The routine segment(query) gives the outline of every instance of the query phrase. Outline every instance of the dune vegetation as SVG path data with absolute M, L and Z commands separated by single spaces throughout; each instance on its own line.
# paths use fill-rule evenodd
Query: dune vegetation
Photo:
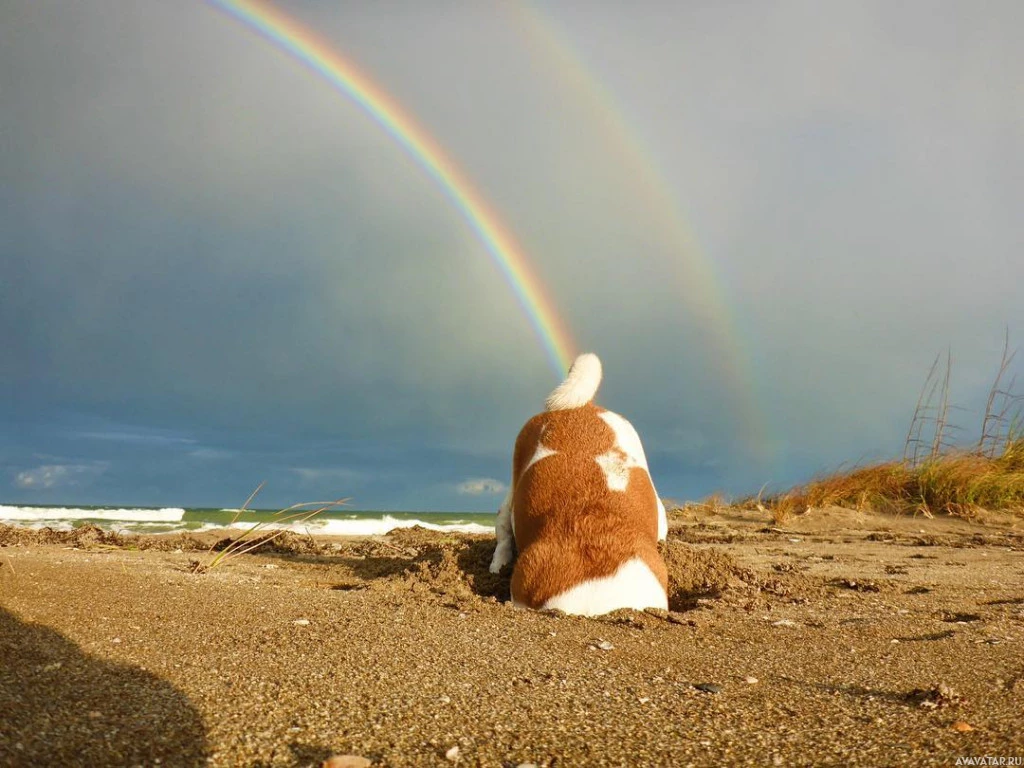
M 1006 510 L 1024 514 L 1024 395 L 1015 394 L 1015 379 L 1004 382 L 1015 354 L 1010 351 L 1007 335 L 1000 366 L 990 391 L 977 440 L 970 443 L 957 439 L 961 430 L 951 421 L 950 388 L 951 357 L 947 352 L 944 370 L 939 366 L 941 356 L 936 358 L 923 387 L 908 430 L 903 458 L 834 472 L 776 495 L 746 500 L 742 505 L 759 505 L 771 511 L 777 522 L 810 509 L 831 506 L 887 512 L 925 515 L 946 514 L 970 518 L 982 510 Z

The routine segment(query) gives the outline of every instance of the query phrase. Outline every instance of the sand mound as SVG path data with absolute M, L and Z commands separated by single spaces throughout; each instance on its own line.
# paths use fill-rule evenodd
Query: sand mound
M 726 589 L 747 586 L 756 580 L 756 576 L 748 570 L 740 567 L 728 554 L 716 548 L 696 548 L 677 541 L 667 541 L 659 547 L 668 569 L 669 579 L 669 608 L 675 611 L 682 611 L 695 607 L 697 599 L 719 597 Z
M 145 535 L 123 534 L 104 530 L 95 525 L 87 523 L 70 530 L 58 530 L 48 527 L 34 529 L 0 524 L 0 546 L 48 545 L 53 544 L 81 549 L 101 547 L 113 547 L 130 549 L 168 551 L 190 551 L 205 550 L 209 548 L 209 543 L 187 533 L 181 533 L 170 535 Z
M 348 572 L 337 583 L 347 589 L 360 588 L 405 592 L 465 607 L 483 600 L 510 600 L 510 574 L 496 575 L 488 571 L 496 540 L 491 536 L 431 531 L 417 526 L 359 540 L 326 541 L 290 532 L 270 532 L 246 539 L 245 548 L 254 547 L 249 556 L 305 557 Z M 674 536 L 659 546 L 669 573 L 669 607 L 673 612 L 694 609 L 700 600 L 719 598 L 730 589 L 751 589 L 785 597 L 800 589 L 798 575 L 763 575 L 739 566 L 728 553 L 714 547 L 691 546 Z M 215 541 L 184 533 L 172 535 L 137 535 L 112 533 L 88 524 L 72 530 L 30 529 L 0 525 L 0 546 L 50 544 L 79 548 L 118 547 L 145 550 L 200 552 L 210 550 L 222 551 L 238 539 L 230 536 Z
M 410 591 L 465 606 L 479 600 L 492 599 L 503 601 L 510 599 L 509 573 L 491 574 L 488 567 L 496 544 L 492 537 L 461 534 L 443 534 L 419 528 L 394 530 L 382 539 L 363 541 L 349 550 L 360 559 L 346 561 L 356 578 L 370 582 L 369 586 L 379 589 Z M 724 551 L 713 548 L 696 548 L 677 541 L 669 541 L 660 547 L 669 572 L 669 602 L 671 611 L 684 611 L 696 607 L 698 600 L 719 597 L 727 590 L 735 588 L 775 591 L 777 579 L 768 579 L 740 566 Z
M 362 562 L 352 567 L 355 576 L 372 581 L 371 586 L 379 589 L 411 591 L 424 596 L 434 596 L 463 606 L 482 599 L 508 600 L 509 596 L 509 578 L 489 573 L 489 564 L 494 548 L 493 537 L 464 534 L 447 535 L 417 527 L 392 531 L 381 540 L 364 542 L 359 548 L 365 553 Z
M 130 545 L 134 537 L 121 535 L 117 533 L 105 531 L 93 524 L 86 524 L 71 530 L 56 530 L 48 527 L 39 529 L 20 528 L 16 526 L 0 525 L 0 546 L 36 544 L 55 544 L 80 548 L 104 546 L 124 547 Z
M 253 536 L 241 535 L 224 537 L 211 546 L 213 551 L 223 551 L 237 542 L 241 543 L 235 548 L 250 549 L 266 554 L 298 555 L 303 554 L 321 554 L 325 549 L 325 545 L 308 536 L 304 536 L 290 531 L 273 531 Z

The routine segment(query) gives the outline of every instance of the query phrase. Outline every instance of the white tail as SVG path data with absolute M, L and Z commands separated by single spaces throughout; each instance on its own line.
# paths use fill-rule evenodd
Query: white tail
M 593 400 L 602 379 L 602 367 L 600 361 L 594 353 L 586 353 L 577 357 L 572 365 L 566 378 L 548 397 L 546 401 L 546 411 L 575 409 L 584 406 Z

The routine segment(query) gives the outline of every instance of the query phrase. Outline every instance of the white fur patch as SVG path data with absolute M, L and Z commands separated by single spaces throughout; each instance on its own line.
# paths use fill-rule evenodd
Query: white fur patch
M 647 471 L 647 463 L 639 437 L 632 425 L 624 418 L 610 411 L 605 411 L 599 415 L 612 429 L 615 435 L 615 443 L 608 452 L 595 457 L 595 460 L 604 471 L 609 489 L 621 492 L 627 490 L 631 468 L 640 467 Z
M 544 458 L 556 454 L 556 451 L 546 446 L 539 442 L 534 454 L 522 471 L 523 475 L 532 466 Z
M 610 490 L 625 491 L 628 486 L 630 471 L 633 467 L 641 467 L 650 474 L 646 458 L 640 438 L 634 427 L 623 417 L 611 411 L 605 411 L 600 414 L 602 419 L 610 426 L 615 434 L 616 442 L 610 451 L 595 458 L 605 473 Z M 658 523 L 658 540 L 666 540 L 668 531 L 667 514 L 661 499 L 657 497 Z
M 617 440 L 614 447 L 624 452 L 631 462 L 631 466 L 639 466 L 647 470 L 648 466 L 640 438 L 634 427 L 623 417 L 611 411 L 604 411 L 599 415 L 613 431 Z
M 658 579 L 642 559 L 632 558 L 624 563 L 610 576 L 585 581 L 548 600 L 544 605 L 543 609 L 557 609 L 570 614 L 594 616 L 604 614 L 620 608 L 629 608 L 640 610 L 647 608 L 668 609 L 667 594 Z
M 604 454 L 598 455 L 594 459 L 604 472 L 609 489 L 615 491 L 626 491 L 630 477 L 630 469 L 637 465 L 623 452 L 614 448 Z

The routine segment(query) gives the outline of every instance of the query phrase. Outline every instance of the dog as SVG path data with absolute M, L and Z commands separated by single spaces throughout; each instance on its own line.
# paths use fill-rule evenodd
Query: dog
M 545 411 L 528 420 L 515 440 L 510 487 L 497 515 L 496 531 L 497 543 L 489 569 L 495 574 L 515 559 L 511 582 L 513 605 L 535 609 L 556 609 L 569 614 L 600 615 L 621 608 L 667 608 L 667 569 L 657 546 L 667 535 L 667 515 L 653 485 L 639 436 L 627 419 L 592 403 L 603 376 L 599 357 L 589 353 L 577 356 L 565 380 L 547 398 Z

